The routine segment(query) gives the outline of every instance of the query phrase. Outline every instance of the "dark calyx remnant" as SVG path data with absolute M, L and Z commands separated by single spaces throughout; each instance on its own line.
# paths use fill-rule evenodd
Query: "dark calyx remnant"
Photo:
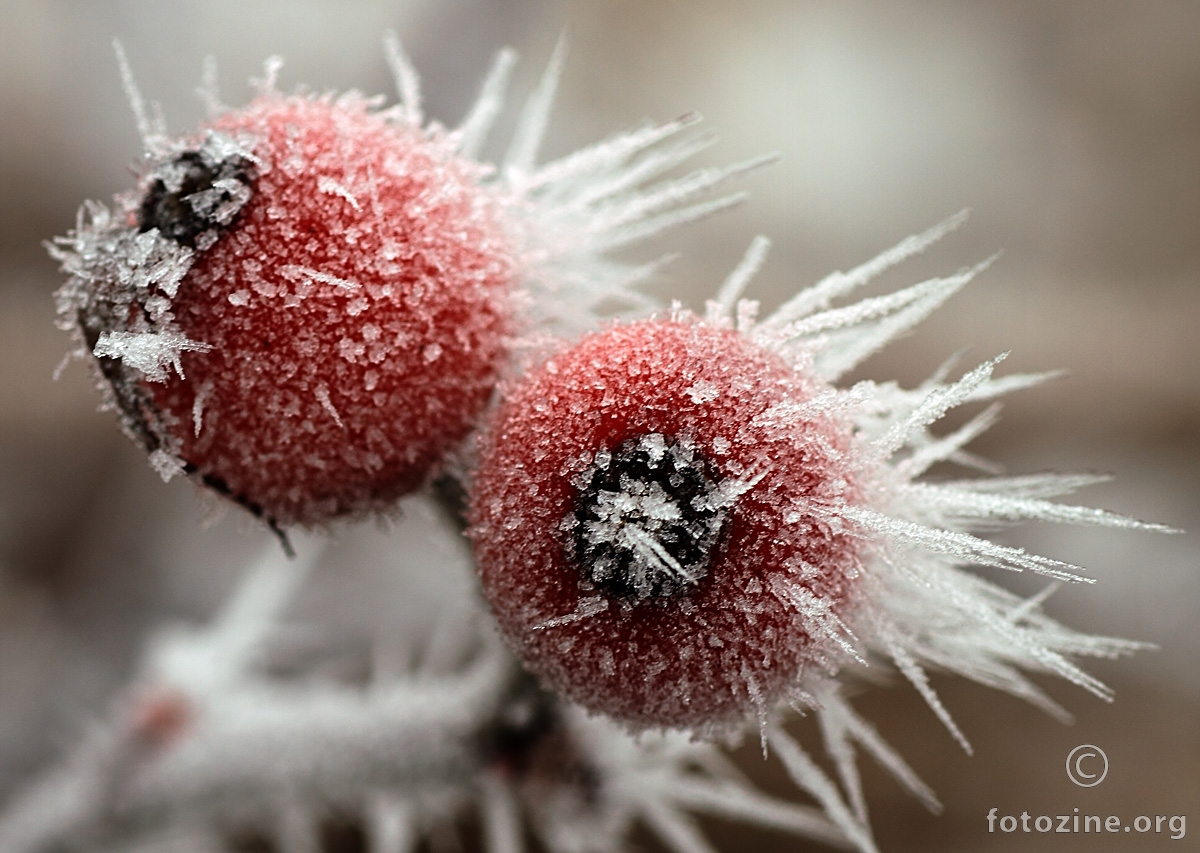
M 143 232 L 157 227 L 163 236 L 185 246 L 196 248 L 199 236 L 210 231 L 215 233 L 229 225 L 249 197 L 254 177 L 253 164 L 245 157 L 231 155 L 221 159 L 203 148 L 181 152 L 172 160 L 156 169 L 144 192 L 138 215 L 138 229 Z
M 690 442 L 652 433 L 626 440 L 613 450 L 600 452 L 578 481 L 572 533 L 573 560 L 591 583 L 604 592 L 636 602 L 686 593 L 708 573 L 727 513 L 720 497 L 719 475 L 713 466 Z

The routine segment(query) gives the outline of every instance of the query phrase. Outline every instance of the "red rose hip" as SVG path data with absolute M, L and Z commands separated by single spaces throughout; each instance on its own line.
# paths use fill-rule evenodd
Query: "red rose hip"
M 98 361 L 128 430 L 151 451 L 160 470 L 183 469 L 277 525 L 310 525 L 380 509 L 424 483 L 470 428 L 489 397 L 511 333 L 510 296 L 515 280 L 513 255 L 494 194 L 480 183 L 482 168 L 458 156 L 444 137 L 376 111 L 361 96 L 307 97 L 265 92 L 248 106 L 217 117 L 203 134 L 174 143 L 154 157 L 142 177 L 138 197 L 122 201 L 127 221 L 91 224 L 96 253 L 77 252 L 86 267 L 60 298 Z
M 502 631 L 531 671 L 569 698 L 639 728 L 664 726 L 713 731 L 736 725 L 784 696 L 805 668 L 821 662 L 825 640 L 817 628 L 853 602 L 859 567 L 858 544 L 833 521 L 833 509 L 857 498 L 856 486 L 843 458 L 851 440 L 849 428 L 829 417 L 795 418 L 794 411 L 825 388 L 739 333 L 679 315 L 609 327 L 555 356 L 509 393 L 482 438 L 479 468 L 472 487 L 471 530 L 483 586 Z

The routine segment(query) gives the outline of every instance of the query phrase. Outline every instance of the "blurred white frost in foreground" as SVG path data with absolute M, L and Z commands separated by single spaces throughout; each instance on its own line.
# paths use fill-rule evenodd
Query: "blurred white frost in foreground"
M 321 823 L 331 813 L 361 816 L 370 849 L 379 853 L 413 850 L 418 840 L 473 811 L 480 820 L 488 851 L 507 853 L 523 850 L 526 826 L 554 851 L 619 851 L 632 825 L 639 820 L 680 853 L 708 850 L 691 814 L 717 814 L 844 845 L 846 835 L 819 809 L 769 798 L 746 781 L 716 745 L 692 742 L 684 735 L 630 737 L 613 724 L 586 716 L 537 689 L 495 639 L 471 586 L 469 562 L 454 529 L 437 525 L 426 499 L 412 499 L 398 541 L 414 541 L 414 525 L 442 540 L 420 556 L 442 555 L 441 566 L 409 566 L 402 579 L 412 595 L 395 600 L 397 630 L 384 629 L 371 639 L 369 676 L 360 684 L 320 673 L 330 651 L 291 616 L 294 599 L 311 579 L 335 583 L 341 566 L 322 560 L 323 544 L 315 539 L 298 542 L 299 558 L 290 562 L 272 541 L 208 625 L 168 627 L 149 641 L 138 674 L 109 711 L 61 763 L 11 801 L 0 819 L 0 850 L 13 853 L 61 849 L 102 851 L 224 850 L 231 835 L 248 827 L 266 833 L 285 853 L 320 850 Z M 781 731 L 777 748 L 809 783 L 826 810 L 845 811 L 841 798 Z

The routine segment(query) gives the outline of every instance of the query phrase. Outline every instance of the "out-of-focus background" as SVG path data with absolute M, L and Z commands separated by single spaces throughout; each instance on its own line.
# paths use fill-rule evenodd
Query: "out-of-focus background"
M 428 113 L 453 125 L 469 104 L 494 50 L 511 43 L 523 56 L 514 91 L 527 92 L 565 27 L 571 51 L 545 153 L 553 157 L 622 128 L 699 109 L 719 140 L 700 160 L 710 166 L 777 150 L 783 159 L 745 181 L 753 199 L 740 209 L 669 235 L 654 248 L 682 253 L 657 286 L 659 295 L 701 306 L 757 232 L 773 237 L 775 249 L 751 292 L 769 307 L 832 269 L 845 269 L 966 206 L 975 211 L 967 226 L 880 283 L 886 287 L 967 265 L 1002 249 L 1000 261 L 911 336 L 865 365 L 861 374 L 917 382 L 955 351 L 968 346 L 964 367 L 1011 348 L 1006 370 L 1066 369 L 1064 378 L 1009 400 L 1003 422 L 975 448 L 1015 473 L 1052 469 L 1111 471 L 1116 481 L 1084 492 L 1081 501 L 1200 532 L 1200 38 L 1200 5 L 1184 1 L 855 2 L 616 0 L 571 3 L 465 0 L 218 0 L 202 3 L 5 0 L 0 38 L 0 594 L 0 802 L 74 738 L 133 669 L 142 638 L 164 620 L 209 615 L 263 535 L 235 514 L 203 527 L 211 511 L 186 482 L 163 484 L 96 405 L 87 371 L 76 364 L 51 381 L 68 339 L 53 328 L 52 294 L 61 278 L 40 243 L 71 228 L 78 203 L 126 189 L 139 142 L 121 90 L 110 40 L 121 39 L 146 97 L 160 101 L 173 131 L 188 130 L 203 114 L 194 92 L 206 54 L 218 58 L 224 100 L 240 104 L 268 54 L 286 56 L 281 85 L 391 93 L 379 34 L 397 29 L 423 77 Z M 1157 850 L 1168 836 L 988 835 L 985 814 L 1063 814 L 1200 815 L 1200 549 L 1194 537 L 1037 527 L 1003 532 L 1002 539 L 1089 566 L 1099 583 L 1059 590 L 1047 609 L 1074 627 L 1155 642 L 1161 650 L 1090 667 L 1118 690 L 1112 706 L 1062 684 L 1045 686 L 1078 717 L 1071 728 L 985 688 L 940 678 L 935 685 L 977 750 L 964 756 L 912 691 L 899 685 L 864 694 L 857 703 L 945 800 L 945 814 L 931 817 L 882 775 L 867 773 L 875 831 L 884 850 Z M 1103 747 L 1112 766 L 1103 786 L 1077 789 L 1064 775 L 1065 755 L 1081 742 Z M 723 849 L 802 849 L 798 842 L 713 824 Z M 384 571 L 367 567 L 323 580 L 326 614 L 350 607 L 350 587 Z M 374 533 L 365 553 L 386 553 L 390 539 Z M 1011 578 L 1013 589 L 1037 589 L 1028 579 Z

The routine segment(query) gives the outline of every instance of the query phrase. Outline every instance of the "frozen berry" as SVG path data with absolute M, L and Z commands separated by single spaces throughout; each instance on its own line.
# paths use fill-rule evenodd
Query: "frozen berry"
M 509 392 L 481 440 L 481 458 L 472 490 L 471 531 L 485 593 L 506 637 L 530 669 L 550 687 L 583 705 L 640 727 L 718 728 L 736 724 L 782 697 L 804 669 L 822 661 L 827 644 L 813 635 L 855 600 L 860 545 L 837 524 L 836 508 L 860 498 L 846 460 L 851 429 L 830 416 L 796 417 L 797 410 L 826 388 L 738 332 L 681 315 L 611 326 L 556 355 Z
M 119 201 L 126 220 L 94 221 L 74 238 L 92 240 L 72 257 L 75 279 L 59 300 L 80 327 L 131 433 L 146 446 L 161 471 L 184 470 L 277 525 L 311 524 L 386 507 L 428 479 L 452 447 L 462 440 L 490 396 L 511 332 L 510 296 L 515 285 L 514 254 L 495 193 L 481 184 L 482 168 L 457 155 L 445 137 L 377 111 L 361 96 L 309 97 L 265 92 L 245 108 L 221 114 L 201 133 L 173 144 L 147 164 L 137 196 Z

